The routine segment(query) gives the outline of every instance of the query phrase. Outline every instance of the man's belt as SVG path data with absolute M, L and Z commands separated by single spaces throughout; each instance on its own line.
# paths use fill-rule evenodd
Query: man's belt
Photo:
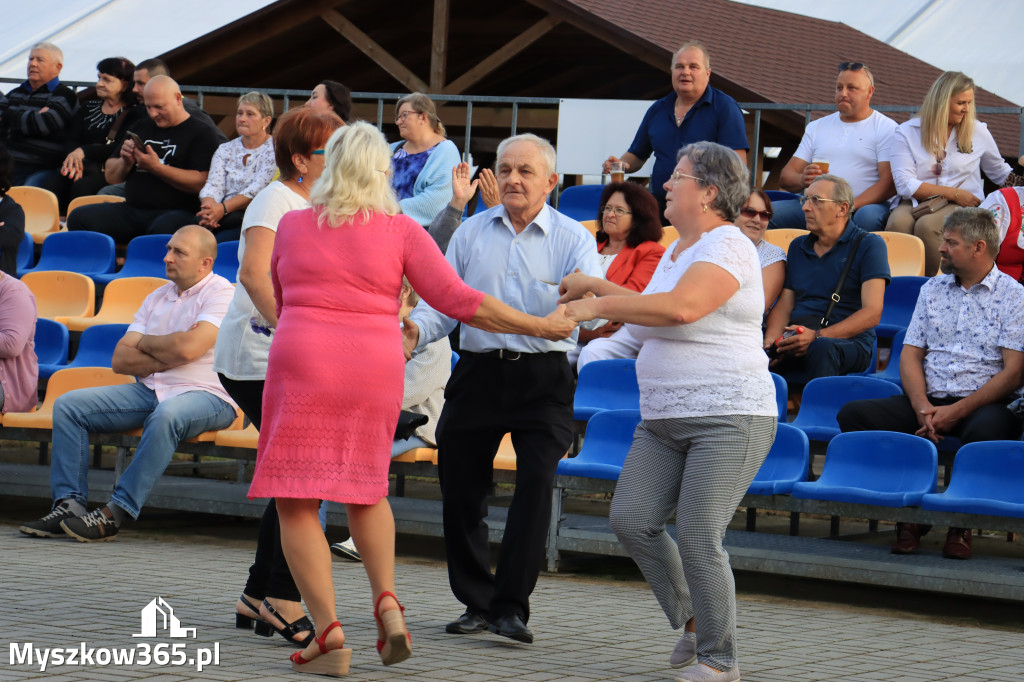
M 559 355 L 564 356 L 565 352 L 560 351 L 542 352 L 525 352 L 513 351 L 505 349 L 494 350 L 482 352 L 460 351 L 460 356 L 468 356 L 480 358 L 493 358 L 510 361 L 531 360 L 550 357 Z

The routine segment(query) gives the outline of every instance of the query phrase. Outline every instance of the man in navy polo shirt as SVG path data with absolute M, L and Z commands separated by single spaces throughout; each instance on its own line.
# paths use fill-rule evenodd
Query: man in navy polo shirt
M 687 144 L 699 141 L 713 141 L 735 149 L 745 163 L 748 144 L 742 112 L 734 99 L 709 85 L 710 70 L 710 58 L 706 48 L 700 42 L 688 41 L 673 55 L 671 71 L 673 92 L 652 104 L 645 116 L 628 151 L 619 158 L 612 156 L 603 164 L 603 173 L 610 173 L 610 162 L 621 161 L 626 164 L 626 172 L 634 172 L 640 169 L 653 152 L 656 158 L 650 182 L 650 189 L 664 214 L 666 193 L 664 186 L 675 168 L 678 150 Z
M 850 185 L 837 175 L 821 175 L 811 183 L 801 201 L 809 234 L 794 239 L 789 248 L 784 288 L 767 321 L 764 345 L 767 350 L 777 340 L 778 357 L 770 366 L 792 384 L 803 384 L 817 377 L 840 375 L 867 369 L 875 340 L 874 328 L 880 321 L 885 287 L 890 278 L 886 246 L 879 236 L 863 231 L 848 220 L 855 199 Z M 840 292 L 840 296 L 824 327 L 821 322 L 857 237 L 863 233 Z M 780 338 L 784 332 L 794 332 L 786 338 Z

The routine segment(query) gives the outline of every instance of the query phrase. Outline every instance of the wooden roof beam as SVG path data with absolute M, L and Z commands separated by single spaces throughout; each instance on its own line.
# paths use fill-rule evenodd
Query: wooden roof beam
M 433 24 L 431 50 L 430 81 L 430 92 L 440 92 L 444 85 L 446 77 L 446 60 L 447 54 L 450 11 L 450 0 L 434 0 Z
M 321 18 L 357 48 L 403 85 L 410 91 L 428 92 L 429 88 L 426 83 L 346 18 L 334 9 L 321 12 Z
M 443 94 L 456 95 L 464 92 L 483 78 L 543 36 L 563 21 L 556 17 L 548 16 L 538 22 L 510 41 L 444 88 Z

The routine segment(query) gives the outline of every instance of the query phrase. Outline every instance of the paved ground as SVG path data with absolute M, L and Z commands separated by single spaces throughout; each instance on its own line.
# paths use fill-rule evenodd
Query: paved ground
M 27 538 L 8 524 L 0 526 L 0 583 L 3 587 L 0 618 L 0 679 L 66 680 L 191 679 L 227 680 L 300 679 L 288 668 L 287 657 L 292 651 L 280 638 L 269 640 L 233 628 L 233 605 L 252 555 L 248 543 L 147 539 L 127 533 L 114 542 L 88 545 L 71 541 Z M 380 665 L 373 644 L 375 638 L 368 584 L 360 564 L 337 562 L 334 569 L 342 620 L 353 654 L 352 680 L 412 679 L 469 682 L 496 680 L 672 680 L 666 658 L 676 638 L 644 585 L 543 575 L 534 596 L 532 626 L 538 639 L 534 645 L 521 645 L 487 634 L 460 638 L 442 633 L 443 624 L 462 610 L 448 590 L 445 568 L 432 561 L 403 561 L 398 570 L 398 594 L 405 604 L 414 646 L 414 658 L 390 669 Z M 740 662 L 744 680 L 928 680 L 1015 681 L 1024 677 L 1022 633 L 946 624 L 781 601 L 743 598 L 739 602 Z M 197 672 L 194 665 L 175 666 L 103 665 L 99 649 L 127 649 L 146 644 L 185 660 L 203 655 L 198 650 L 219 647 L 219 663 Z M 157 596 L 165 598 L 184 628 L 196 628 L 196 638 L 172 639 L 162 630 L 154 640 L 131 637 L 142 630 L 140 611 Z M 94 664 L 88 666 L 48 665 L 45 671 L 22 661 L 31 642 L 38 656 L 45 648 L 92 648 Z M 184 643 L 179 655 L 170 646 Z

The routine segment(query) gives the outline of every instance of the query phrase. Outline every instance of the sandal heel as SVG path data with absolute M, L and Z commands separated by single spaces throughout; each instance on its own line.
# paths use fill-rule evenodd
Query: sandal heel
M 274 634 L 273 626 L 268 622 L 264 620 L 260 620 L 255 623 L 254 630 L 255 634 L 264 637 L 272 637 Z
M 291 657 L 293 671 L 339 677 L 348 675 L 350 666 L 352 649 L 348 648 L 331 650 L 309 661 L 301 660 L 301 652 L 297 652 Z
M 235 627 L 238 629 L 252 629 L 256 621 L 254 618 L 237 613 L 235 615 Z
M 383 665 L 392 665 L 408 659 L 411 655 L 411 636 L 407 631 L 403 616 L 399 610 L 394 610 L 383 613 L 380 617 L 385 634 L 385 639 L 380 647 L 379 651 Z

